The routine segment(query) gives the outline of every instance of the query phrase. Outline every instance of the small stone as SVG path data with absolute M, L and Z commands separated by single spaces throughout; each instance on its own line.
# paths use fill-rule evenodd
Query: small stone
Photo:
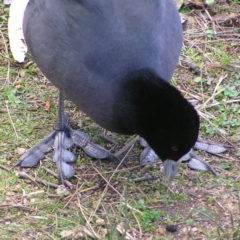
M 102 219 L 97 219 L 96 222 L 97 225 L 104 225 L 105 223 L 106 222 Z
M 70 193 L 66 187 L 63 185 L 61 185 L 55 190 L 56 194 L 61 196 L 62 195 L 66 196 L 70 194 Z
M 192 230 L 193 232 L 197 232 L 198 230 L 198 228 L 197 227 L 193 227 Z
M 172 232 L 173 233 L 177 231 L 177 225 L 168 225 L 167 224 L 166 229 L 168 232 Z
M 18 153 L 16 154 L 22 155 L 28 150 L 25 148 L 17 147 L 16 152 Z

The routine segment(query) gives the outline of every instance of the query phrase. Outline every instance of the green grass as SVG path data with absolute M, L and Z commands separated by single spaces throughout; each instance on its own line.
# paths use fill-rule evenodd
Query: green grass
M 217 157 L 200 151 L 196 152 L 210 163 L 219 174 L 217 179 L 210 173 L 191 171 L 184 163 L 175 179 L 167 189 L 162 178 L 162 174 L 159 169 L 162 163 L 158 162 L 144 169 L 139 168 L 139 156 L 142 150 L 137 142 L 128 154 L 116 172 L 117 162 L 107 160 L 99 161 L 90 159 L 78 147 L 72 150 L 77 154 L 76 177 L 70 180 L 71 184 L 66 195 L 60 195 L 59 189 L 36 182 L 35 179 L 41 179 L 58 185 L 58 179 L 47 172 L 45 168 L 56 172 L 56 166 L 51 161 L 50 154 L 34 169 L 10 169 L 17 163 L 22 151 L 36 144 L 55 128 L 56 119 L 58 92 L 43 76 L 29 55 L 24 65 L 15 64 L 10 52 L 7 33 L 8 10 L 0 3 L 0 21 L 1 25 L 0 52 L 0 199 L 0 239 L 75 239 L 105 239 L 109 240 L 122 239 L 210 239 L 239 239 L 239 173 L 240 107 L 239 103 L 240 83 L 239 68 L 233 68 L 228 65 L 239 65 L 238 39 L 240 27 L 235 21 L 218 24 L 208 21 L 203 24 L 202 18 L 189 22 L 184 33 L 184 45 L 180 63 L 174 74 L 173 83 L 183 94 L 186 98 L 199 100 L 197 108 L 201 116 L 200 137 L 209 140 L 234 145 L 236 149 Z M 104 131 L 75 107 L 70 101 L 65 100 L 66 110 L 70 116 L 70 125 L 75 129 L 80 129 L 91 136 L 95 142 L 116 152 L 133 138 L 106 132 L 107 136 L 118 143 L 113 145 L 96 136 Z M 239 1 L 233 1 L 229 4 L 221 3 L 205 9 L 211 13 L 210 8 L 214 7 L 217 13 L 240 12 Z M 181 7 L 181 11 L 191 21 L 197 9 L 191 6 Z M 196 74 L 190 71 L 184 61 L 185 57 L 200 68 L 200 73 Z M 136 178 L 142 177 L 146 172 L 156 179 L 135 183 Z M 166 225 L 176 225 L 178 230 L 174 233 L 166 232 Z M 24 171 L 31 179 L 19 177 Z M 224 35 L 226 31 L 235 32 L 234 36 Z M 50 108 L 46 110 L 46 102 L 50 102 Z M 216 28 L 220 35 L 213 34 Z

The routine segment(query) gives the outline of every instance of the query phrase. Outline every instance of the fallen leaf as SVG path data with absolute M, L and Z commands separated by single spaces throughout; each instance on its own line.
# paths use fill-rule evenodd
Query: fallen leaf
M 45 104 L 44 110 L 45 109 L 47 112 L 50 108 L 50 101 L 48 99 Z

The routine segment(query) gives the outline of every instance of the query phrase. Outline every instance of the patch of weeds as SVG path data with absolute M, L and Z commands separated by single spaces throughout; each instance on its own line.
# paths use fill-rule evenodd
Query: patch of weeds
M 187 202 L 189 200 L 187 196 L 184 194 L 178 193 L 180 194 L 175 194 L 176 201 L 177 200 L 181 200 L 179 201 Z
M 141 176 L 141 173 L 139 172 L 137 173 L 132 174 L 130 178 L 128 180 L 129 183 L 133 183 L 135 181 L 133 180 Z
M 214 39 L 216 36 L 214 30 L 211 29 L 207 29 L 206 32 L 207 37 L 210 39 Z
M 223 182 L 224 182 L 224 180 L 220 178 L 218 179 L 212 179 L 211 183 L 209 187 L 212 189 L 217 187 L 218 186 Z
M 127 140 L 128 142 L 129 137 L 123 135 L 119 135 L 115 134 L 113 137 L 113 141 L 114 140 L 120 144 L 126 144 Z
M 215 203 L 215 199 L 214 198 L 210 196 L 209 198 L 208 196 L 208 201 L 210 204 L 214 204 Z
M 238 89 L 237 91 L 236 86 L 228 86 L 230 85 L 226 86 L 225 90 L 224 91 L 224 95 L 229 98 L 233 98 L 238 96 Z
M 226 170 L 232 170 L 233 169 L 233 165 L 230 161 L 229 164 L 222 164 L 218 166 L 220 168 Z
M 121 170 L 123 171 L 119 172 L 118 177 L 128 177 L 130 173 L 130 172 L 126 170 Z
M 37 74 L 37 70 L 35 66 L 34 65 L 30 65 L 30 67 L 29 65 L 27 69 L 26 67 L 26 73 L 30 75 L 36 75 Z
M 180 13 L 188 13 L 192 11 L 188 8 L 188 7 L 183 4 L 179 10 Z
M 9 103 L 12 107 L 17 108 L 22 101 L 21 101 L 17 95 L 18 94 L 18 90 L 16 88 L 12 88 L 4 87 L 3 92 L 3 96 L 5 100 L 5 102 L 6 100 L 8 104 Z
M 8 21 L 9 13 L 9 8 L 4 6 L 6 5 L 4 3 L 0 3 L 0 9 L 4 10 L 3 11 L 3 14 L 0 15 L 0 21 L 1 23 L 7 21 Z
M 164 204 L 169 205 L 173 203 L 175 201 L 172 199 L 165 199 L 163 202 Z
M 144 231 L 151 233 L 155 230 L 158 224 L 160 217 L 162 217 L 166 216 L 166 212 L 162 211 L 160 211 L 153 209 L 145 209 L 142 214 L 135 214 L 138 216 L 138 220 L 139 219 Z
M 236 73 L 231 72 L 229 75 L 229 82 L 236 84 L 240 84 L 240 75 Z
M 206 79 L 201 77 L 197 77 L 194 79 L 194 83 L 195 82 L 199 84 L 201 83 L 202 84 L 211 85 L 211 80 L 210 79 Z
M 175 222 L 177 222 L 181 220 L 182 219 L 184 218 L 182 216 L 178 214 L 174 214 L 173 218 Z
M 231 129 L 231 131 L 237 130 L 237 129 L 240 125 L 240 106 L 238 105 L 236 105 L 232 107 L 230 105 L 226 110 L 226 106 L 224 109 L 224 106 L 219 106 L 219 110 L 221 110 L 222 111 L 218 114 L 218 118 L 214 119 L 213 122 L 216 125 L 222 128 L 222 127 Z
M 168 219 L 164 220 L 164 224 L 169 225 L 171 225 L 173 223 L 171 219 L 170 218 L 166 218 Z
M 240 188 L 240 183 L 236 182 L 234 183 L 234 187 L 239 188 Z
M 204 182 L 203 184 L 197 177 L 195 184 L 198 186 L 196 187 L 203 187 L 204 186 Z
M 195 224 L 194 220 L 191 218 L 186 221 L 187 226 L 194 226 Z
M 216 131 L 217 131 L 215 127 L 207 122 L 203 122 L 201 125 L 201 129 L 203 132 L 211 137 L 213 137 L 215 135 Z
M 136 209 L 140 210 L 142 213 L 143 214 L 136 212 L 136 216 L 137 216 L 140 223 L 144 231 L 151 233 L 155 230 L 161 217 L 165 217 L 167 214 L 167 212 L 154 209 L 149 209 L 146 204 L 144 199 L 141 198 L 132 206 Z

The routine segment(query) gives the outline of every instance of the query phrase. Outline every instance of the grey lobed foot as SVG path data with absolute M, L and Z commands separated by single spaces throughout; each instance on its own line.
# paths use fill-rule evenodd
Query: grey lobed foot
M 184 156 L 182 158 L 182 162 L 184 162 L 188 161 L 188 164 L 189 168 L 196 170 L 203 171 L 208 171 L 212 172 L 216 177 L 218 175 L 217 174 L 215 170 L 204 160 L 197 155 L 192 150 Z M 209 153 L 213 154 L 217 154 L 222 153 L 231 149 L 233 147 L 207 141 L 198 139 L 194 147 L 194 149 L 203 150 Z M 155 153 L 148 145 L 146 141 L 142 138 L 140 140 L 140 145 L 145 148 L 142 153 L 140 157 L 140 164 L 141 166 L 149 162 L 153 162 L 159 160 L 158 156 Z
M 30 149 L 24 154 L 21 156 L 18 162 L 15 166 L 22 167 L 33 167 L 37 165 L 39 161 L 43 159 L 47 153 L 53 149 L 52 161 L 57 164 L 58 174 L 61 181 L 63 184 L 65 178 L 72 178 L 75 172 L 74 168 L 68 163 L 72 163 L 76 161 L 76 156 L 72 152 L 68 150 L 75 145 L 81 147 L 87 155 L 93 158 L 100 159 L 110 158 L 119 161 L 121 160 L 102 147 L 96 144 L 92 143 L 91 139 L 87 135 L 82 132 L 75 130 L 71 128 L 66 124 L 63 131 L 55 130 L 51 133 L 43 140 L 39 143 Z

